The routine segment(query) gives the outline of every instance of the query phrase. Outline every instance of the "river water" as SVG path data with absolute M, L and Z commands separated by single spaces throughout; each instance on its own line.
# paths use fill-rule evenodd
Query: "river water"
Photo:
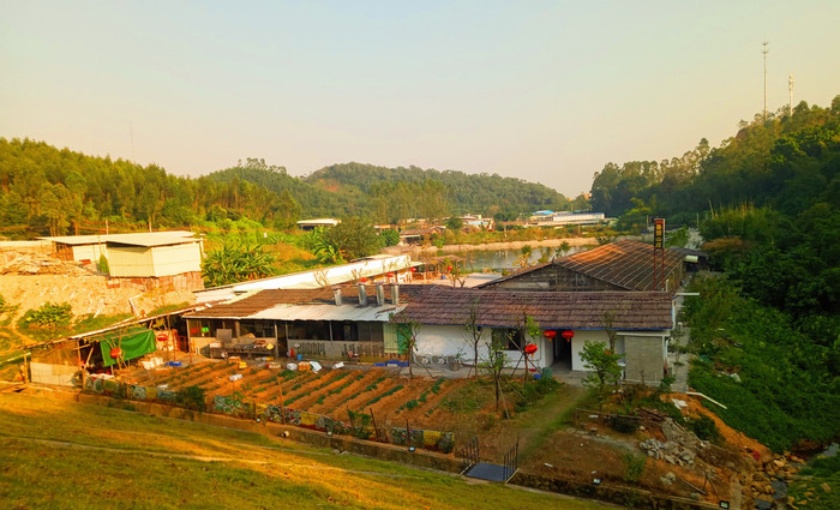
M 473 250 L 444 254 L 440 256 L 455 255 L 464 260 L 464 266 L 467 271 L 478 272 L 485 270 L 499 271 L 522 267 L 523 253 L 521 249 L 506 249 L 502 250 Z M 549 261 L 553 258 L 573 254 L 586 247 L 572 247 L 564 252 L 558 251 L 556 247 L 540 247 L 534 246 L 528 258 L 528 265 L 536 265 L 545 254 Z

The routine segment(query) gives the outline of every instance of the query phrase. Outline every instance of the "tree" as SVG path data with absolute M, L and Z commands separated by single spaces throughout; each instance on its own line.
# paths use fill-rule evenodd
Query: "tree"
M 413 364 L 417 341 L 417 336 L 420 330 L 421 324 L 407 317 L 406 315 L 392 312 L 389 316 L 389 322 L 396 326 L 397 340 L 400 352 L 400 354 L 406 353 L 408 362 L 409 374 L 409 380 L 413 379 Z
M 344 260 L 352 260 L 377 253 L 381 249 L 382 241 L 377 234 L 371 222 L 358 217 L 351 217 L 342 220 L 338 225 L 324 232 L 324 238 L 338 249 Z
M 505 352 L 506 344 L 492 335 L 491 334 L 490 341 L 486 342 L 488 353 L 488 359 L 479 365 L 489 373 L 494 382 L 496 411 L 498 412 L 503 398 L 502 385 L 501 387 L 502 373 L 507 363 L 507 356 Z M 509 417 L 509 413 L 506 405 L 504 408 L 505 417 Z
M 597 387 L 600 396 L 603 397 L 607 386 L 616 386 L 621 379 L 622 371 L 618 361 L 623 357 L 609 349 L 601 342 L 586 341 L 580 355 L 585 368 L 594 371 L 588 374 L 584 380 L 586 384 Z
M 464 222 L 460 217 L 452 216 L 447 219 L 446 224 L 446 228 L 452 231 L 456 232 L 461 230 L 464 226 Z
M 473 353 L 473 365 L 476 369 L 475 373 L 475 377 L 477 377 L 478 373 L 477 369 L 479 361 L 479 347 L 482 336 L 482 328 L 478 323 L 478 315 L 479 303 L 477 297 L 471 304 L 468 313 L 468 321 L 465 328 L 469 335 L 467 342 L 472 349 Z

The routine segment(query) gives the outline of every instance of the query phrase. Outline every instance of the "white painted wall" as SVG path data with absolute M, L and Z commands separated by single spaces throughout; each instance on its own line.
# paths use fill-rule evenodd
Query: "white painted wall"
M 104 242 L 100 244 L 94 244 L 74 246 L 72 248 L 74 261 L 79 262 L 83 260 L 87 260 L 96 265 L 103 254 L 107 257 L 107 250 Z
M 152 258 L 156 277 L 168 276 L 201 271 L 201 251 L 199 242 L 166 246 L 160 246 L 152 248 Z
M 130 246 L 112 246 L 108 251 L 110 275 L 114 277 L 157 277 L 170 276 L 192 272 L 197 272 L 201 270 L 201 249 L 198 242 L 152 247 Z
M 472 334 L 463 326 L 457 325 L 440 326 L 436 325 L 422 325 L 417 335 L 417 355 L 438 357 L 445 356 L 454 356 L 460 353 L 463 360 L 468 364 L 473 364 Z M 545 338 L 541 337 L 530 338 L 529 342 L 538 344 L 538 351 L 534 356 L 529 358 L 529 367 L 532 362 L 538 368 L 550 366 L 553 361 L 553 354 L 552 347 Z M 487 361 L 488 351 L 486 344 L 490 339 L 490 328 L 484 328 L 479 347 L 479 362 Z M 524 361 L 519 351 L 505 351 L 508 359 L 507 366 L 514 367 L 518 363 L 520 368 L 524 367 Z

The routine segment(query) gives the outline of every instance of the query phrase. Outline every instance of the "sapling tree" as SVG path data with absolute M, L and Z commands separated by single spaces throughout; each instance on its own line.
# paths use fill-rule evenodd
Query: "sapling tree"
M 580 355 L 583 362 L 584 367 L 593 371 L 584 378 L 584 383 L 598 388 L 599 395 L 603 397 L 608 386 L 616 386 L 621 379 L 622 374 L 622 370 L 619 362 L 622 356 L 609 349 L 601 342 L 586 341 Z

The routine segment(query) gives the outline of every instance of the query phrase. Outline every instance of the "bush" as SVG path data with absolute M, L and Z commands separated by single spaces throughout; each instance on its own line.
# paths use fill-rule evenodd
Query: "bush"
M 641 455 L 637 455 L 631 452 L 627 452 L 624 456 L 625 470 L 624 480 L 628 482 L 638 482 L 641 478 L 643 474 L 646 462 L 646 457 Z
M 72 319 L 72 308 L 69 303 L 57 304 L 47 302 L 36 310 L 28 310 L 21 319 L 21 324 L 26 328 L 30 328 L 34 327 L 54 329 L 58 327 L 64 327 L 69 325 Z
M 689 427 L 699 439 L 703 440 L 714 441 L 720 437 L 720 433 L 714 420 L 702 414 L 699 418 L 693 419 L 688 423 Z
M 179 393 L 176 401 L 178 405 L 188 409 L 196 410 L 202 412 L 206 410 L 205 389 L 198 386 L 189 386 Z

